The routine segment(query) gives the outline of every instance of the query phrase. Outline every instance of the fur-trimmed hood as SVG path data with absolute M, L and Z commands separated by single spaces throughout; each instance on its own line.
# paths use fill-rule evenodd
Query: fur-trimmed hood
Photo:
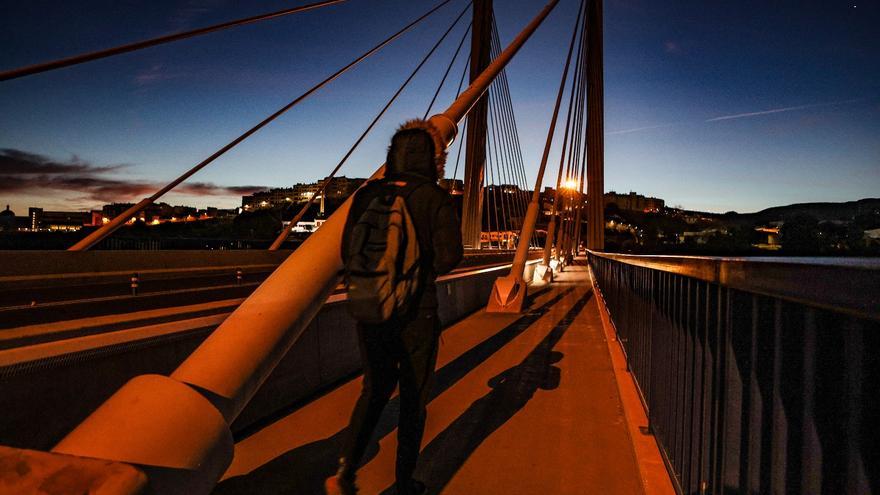
M 428 121 L 420 119 L 414 119 L 406 122 L 397 129 L 388 150 L 387 166 L 390 173 L 413 173 L 425 176 L 435 181 L 444 177 L 446 157 L 445 143 L 436 128 Z

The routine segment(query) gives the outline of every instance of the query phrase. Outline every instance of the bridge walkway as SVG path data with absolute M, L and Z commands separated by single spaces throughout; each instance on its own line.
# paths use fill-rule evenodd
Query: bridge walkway
M 578 265 L 557 276 L 557 281 L 537 294 L 525 315 L 487 314 L 483 310 L 449 327 L 443 334 L 417 476 L 428 484 L 430 493 L 461 494 L 644 494 L 633 442 L 627 423 L 596 301 L 585 266 Z M 237 442 L 234 460 L 214 494 L 321 494 L 323 479 L 333 473 L 339 446 L 361 385 L 359 377 L 344 384 L 316 400 L 287 414 Z M 394 397 L 386 409 L 359 475 L 360 494 L 392 493 L 397 405 Z

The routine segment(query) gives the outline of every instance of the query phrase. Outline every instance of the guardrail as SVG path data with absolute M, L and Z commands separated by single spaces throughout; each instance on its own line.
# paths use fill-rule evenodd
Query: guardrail
M 168 374 L 225 319 L 242 300 L 216 302 L 214 308 L 189 307 L 176 319 L 164 318 L 151 313 L 129 315 L 133 321 L 129 324 L 116 322 L 121 328 L 104 332 L 80 331 L 81 335 L 19 347 L 4 346 L 5 335 L 0 336 L 0 397 L 13 407 L 0 408 L 0 444 L 21 448 L 48 449 L 115 390 L 134 376 L 150 373 Z M 233 433 L 239 433 L 278 411 L 307 398 L 356 372 L 360 367 L 354 322 L 345 309 L 346 293 L 332 294 L 298 341 L 257 393 L 254 399 L 232 426 Z M 510 262 L 457 270 L 438 279 L 439 316 L 444 327 L 482 307 L 496 277 L 510 269 Z M 95 325 L 109 325 L 99 319 Z M 78 322 L 64 322 L 76 327 Z M 538 259 L 527 265 L 531 269 Z
M 671 256 L 635 256 L 590 252 L 589 263 L 646 408 L 651 428 L 679 493 L 877 493 L 880 489 L 880 438 L 871 418 L 880 417 L 880 359 L 880 260 L 844 259 L 719 258 Z
M 0 258 L 8 262 L 0 266 L 0 329 L 36 323 L 176 305 L 184 301 L 193 303 L 225 298 L 246 296 L 284 261 L 291 251 L 209 251 L 194 251 L 114 252 L 105 256 L 97 252 L 41 251 L 0 251 Z M 467 269 L 474 266 L 509 263 L 514 251 L 468 251 L 458 269 Z M 78 304 L 83 310 L 72 310 Z

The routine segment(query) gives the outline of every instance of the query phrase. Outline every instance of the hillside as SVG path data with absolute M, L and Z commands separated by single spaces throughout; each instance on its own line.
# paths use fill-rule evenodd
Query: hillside
M 880 211 L 880 198 L 866 198 L 855 201 L 841 202 L 829 202 L 801 203 L 768 208 L 755 213 L 737 214 L 725 214 L 724 219 L 753 223 L 765 223 L 782 220 L 798 215 L 809 215 L 820 221 L 839 220 L 853 220 L 856 216 Z

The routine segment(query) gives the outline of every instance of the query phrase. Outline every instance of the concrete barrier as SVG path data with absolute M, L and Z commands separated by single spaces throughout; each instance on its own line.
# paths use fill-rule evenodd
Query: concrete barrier
M 150 332 L 131 330 L 86 338 L 94 338 L 94 346 L 82 341 L 79 350 L 67 353 L 46 353 L 45 344 L 25 348 L 0 351 L 0 395 L 5 405 L 0 411 L 0 444 L 14 447 L 45 450 L 50 448 L 130 378 L 144 374 L 169 374 L 217 326 L 194 323 L 192 327 L 184 328 L 169 326 L 167 332 L 158 327 Z M 344 294 L 332 296 L 301 337 L 232 425 L 233 432 L 241 432 L 355 374 L 361 367 L 353 320 L 347 313 Z M 486 269 L 478 269 L 441 278 L 438 283 L 439 314 L 444 327 L 484 306 L 495 278 L 506 273 L 510 265 Z M 72 349 L 77 339 L 62 341 Z

